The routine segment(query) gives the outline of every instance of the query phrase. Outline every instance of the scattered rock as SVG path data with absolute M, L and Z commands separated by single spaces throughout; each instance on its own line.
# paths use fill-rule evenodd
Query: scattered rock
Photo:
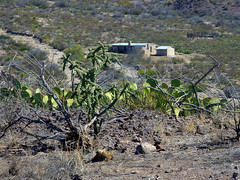
M 159 144 L 155 144 L 157 150 L 160 151 L 166 151 L 165 147 L 163 145 Z
M 215 134 L 209 139 L 211 140 L 213 144 L 218 144 L 222 142 L 222 140 L 220 136 L 216 134 Z
M 131 171 L 131 174 L 137 174 L 139 172 L 135 171 Z
M 136 150 L 136 154 L 146 154 L 156 151 L 156 147 L 153 145 L 149 143 L 145 142 L 141 143 L 141 144 L 137 146 Z
M 215 178 L 215 176 L 216 175 L 212 174 L 208 177 L 212 179 L 213 178 Z
M 236 159 L 240 159 L 240 148 L 238 148 L 233 150 L 230 152 L 230 153 L 232 157 Z
M 207 126 L 201 125 L 197 125 L 196 128 L 196 134 L 204 135 L 210 132 L 210 130 Z
M 152 136 L 155 136 L 153 137 L 155 144 L 161 144 L 162 140 L 160 136 L 162 136 L 158 133 L 156 133 Z
M 109 161 L 113 159 L 113 152 L 105 150 L 106 149 L 98 149 L 96 153 L 96 155 L 92 160 L 92 162 L 103 161 Z
M 145 120 L 149 120 L 149 119 L 148 115 L 145 115 L 144 118 Z
M 198 149 L 208 149 L 208 145 L 206 144 L 202 144 L 198 146 Z
M 168 169 L 170 170 L 166 170 L 165 173 L 172 173 L 174 171 L 172 170 Z
M 147 153 L 149 154 L 143 154 L 142 158 L 143 157 L 147 159 L 151 159 L 154 158 L 154 155 L 151 153 Z
M 141 142 L 142 140 L 142 138 L 135 136 L 132 138 L 133 143 L 134 142 Z
M 238 177 L 238 173 L 234 172 L 232 176 L 233 179 L 236 179 Z
M 165 132 L 164 132 L 166 136 L 171 136 L 171 132 L 166 130 Z

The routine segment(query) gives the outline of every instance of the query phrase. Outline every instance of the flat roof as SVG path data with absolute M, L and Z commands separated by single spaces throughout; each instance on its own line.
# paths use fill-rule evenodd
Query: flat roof
M 171 46 L 159 46 L 155 49 L 164 49 L 173 48 Z
M 115 44 L 110 44 L 113 46 L 129 46 L 129 43 L 113 43 Z M 131 43 L 131 46 L 145 46 L 149 43 Z

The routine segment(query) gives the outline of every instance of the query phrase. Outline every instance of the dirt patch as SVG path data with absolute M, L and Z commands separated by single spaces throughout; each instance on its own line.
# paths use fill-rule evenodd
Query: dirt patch
M 206 55 L 195 53 L 190 54 L 186 54 L 176 53 L 176 56 L 172 57 L 162 56 L 151 56 L 151 58 L 150 59 L 156 62 L 158 61 L 171 62 L 177 61 L 182 62 L 185 64 L 190 64 L 192 59 L 199 56 L 200 57 L 206 57 Z

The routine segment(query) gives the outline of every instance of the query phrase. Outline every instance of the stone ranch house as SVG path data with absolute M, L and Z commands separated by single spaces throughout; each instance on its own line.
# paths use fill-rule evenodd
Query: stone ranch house
M 133 43 L 129 42 L 127 43 L 119 43 L 111 44 L 111 47 L 108 48 L 109 52 L 121 53 L 128 54 L 140 54 L 150 56 L 175 56 L 175 52 L 173 47 L 169 46 L 158 46 L 157 44 L 151 43 Z
M 156 49 L 157 53 L 155 54 L 158 56 L 175 56 L 175 49 L 170 46 L 158 46 Z

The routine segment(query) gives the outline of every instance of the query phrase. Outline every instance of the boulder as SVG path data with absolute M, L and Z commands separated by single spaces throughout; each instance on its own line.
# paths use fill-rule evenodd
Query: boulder
M 146 154 L 156 151 L 156 147 L 153 145 L 147 142 L 144 142 L 142 143 L 136 147 L 136 154 Z

